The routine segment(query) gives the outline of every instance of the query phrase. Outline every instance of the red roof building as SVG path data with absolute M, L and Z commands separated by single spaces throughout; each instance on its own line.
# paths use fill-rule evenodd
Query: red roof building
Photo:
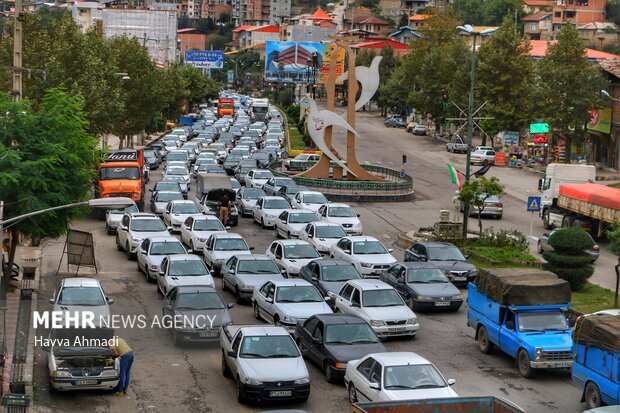
M 325 11 L 324 12 L 320 6 L 316 11 L 306 18 L 311 19 L 316 21 L 319 20 L 332 20 L 332 17 L 328 15 Z
M 552 44 L 556 43 L 556 41 L 532 40 L 530 41 L 531 49 L 529 53 L 530 57 L 536 59 L 540 59 L 545 57 L 547 52 L 548 46 Z M 603 59 L 620 59 L 620 56 L 592 49 L 587 48 L 586 52 L 588 60 L 595 60 L 597 61 Z
M 351 47 L 355 50 L 364 49 L 368 49 L 375 50 L 379 54 L 381 50 L 385 47 L 391 47 L 394 51 L 395 56 L 401 56 L 405 55 L 409 53 L 412 47 L 390 39 L 383 39 L 381 40 L 372 40 L 354 44 Z

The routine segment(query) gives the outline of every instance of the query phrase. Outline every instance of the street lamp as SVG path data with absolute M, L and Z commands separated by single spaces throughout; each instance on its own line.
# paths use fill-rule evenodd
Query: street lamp
M 606 90 L 601 90 L 601 94 L 605 97 L 606 97 L 614 101 L 620 101 L 620 99 L 612 97 Z
M 476 74 L 476 63 L 475 59 L 476 55 L 476 38 L 478 35 L 485 36 L 490 35 L 495 32 L 496 29 L 485 29 L 477 33 L 472 25 L 467 24 L 462 26 L 457 26 L 457 29 L 466 34 L 473 36 L 471 71 L 471 79 L 468 109 L 468 125 L 467 148 L 466 167 L 465 180 L 469 182 L 470 176 L 470 170 L 471 152 L 473 137 L 473 115 Z M 470 205 L 466 204 L 464 207 L 463 226 L 463 237 L 466 238 L 467 234 L 468 221 Z

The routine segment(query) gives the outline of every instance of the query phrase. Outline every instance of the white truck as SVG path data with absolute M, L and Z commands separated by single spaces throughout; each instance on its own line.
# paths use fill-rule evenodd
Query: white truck
M 546 229 L 558 227 L 580 226 L 589 231 L 593 237 L 603 237 L 608 225 L 620 219 L 620 189 L 594 183 L 596 176 L 595 166 L 589 165 L 550 164 L 547 168 L 545 175 L 539 182 L 539 189 L 542 193 L 540 211 L 540 216 Z
M 252 106 L 252 112 L 254 117 L 254 121 L 260 121 L 264 122 L 267 120 L 267 116 L 269 111 L 269 99 L 253 99 Z
M 251 400 L 255 401 L 266 400 L 291 400 L 304 402 L 308 399 L 310 391 L 310 383 L 309 374 L 301 353 L 295 342 L 284 327 L 260 325 L 223 325 L 220 340 L 222 355 L 222 372 L 225 377 L 233 378 L 237 385 L 237 400 L 241 403 Z

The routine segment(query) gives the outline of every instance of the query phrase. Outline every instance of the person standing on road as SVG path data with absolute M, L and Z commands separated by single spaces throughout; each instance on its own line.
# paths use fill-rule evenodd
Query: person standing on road
M 126 395 L 130 380 L 130 372 L 134 359 L 134 355 L 132 350 L 124 339 L 120 337 L 116 337 L 115 344 L 110 345 L 110 349 L 115 357 L 120 357 L 120 366 L 119 381 L 115 395 Z
M 220 220 L 224 226 L 226 226 L 228 221 L 229 211 L 232 205 L 230 200 L 228 196 L 224 195 L 220 203 Z

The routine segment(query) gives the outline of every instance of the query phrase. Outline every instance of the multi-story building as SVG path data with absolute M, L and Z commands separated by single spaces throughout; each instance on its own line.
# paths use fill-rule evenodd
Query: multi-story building
M 417 30 L 425 24 L 425 20 L 429 18 L 430 16 L 431 15 L 419 14 L 415 14 L 417 15 L 410 16 L 409 19 L 409 27 L 413 28 L 413 29 Z
M 231 42 L 233 49 L 240 50 L 252 48 L 269 40 L 280 40 L 280 28 L 272 25 L 256 26 L 250 26 L 247 25 L 241 26 L 233 30 L 232 42 Z
M 542 12 L 552 12 L 554 6 L 557 0 L 523 0 L 523 10 L 526 15 Z
M 291 0 L 232 0 L 231 4 L 232 8 L 232 18 L 237 25 L 251 24 L 256 25 L 279 24 L 290 17 L 291 9 Z
M 232 18 L 232 5 L 230 4 L 230 0 L 202 0 L 201 18 L 209 18 L 214 21 L 220 21 L 222 14 L 226 14 Z
M 612 44 L 617 44 L 619 40 L 618 27 L 612 22 L 594 22 L 592 23 L 581 24 L 577 25 L 577 29 L 580 36 L 584 41 L 587 47 L 595 48 L 601 50 L 607 45 Z
M 185 55 L 185 51 L 190 50 L 206 50 L 206 35 L 198 30 L 193 28 L 186 28 L 177 30 L 177 41 L 179 49 L 180 54 L 183 59 Z
M 389 23 L 384 20 L 379 18 L 375 16 L 359 16 L 361 17 L 356 17 L 351 20 L 350 29 L 353 30 L 361 30 L 367 32 L 374 33 L 380 35 L 386 35 L 388 31 Z
M 552 22 L 554 31 L 558 31 L 565 23 L 580 24 L 602 22 L 606 21 L 606 6 L 607 0 L 557 0 L 553 8 L 553 13 Z
M 521 18 L 524 23 L 524 33 L 530 40 L 548 40 L 552 38 L 552 12 L 538 12 Z

